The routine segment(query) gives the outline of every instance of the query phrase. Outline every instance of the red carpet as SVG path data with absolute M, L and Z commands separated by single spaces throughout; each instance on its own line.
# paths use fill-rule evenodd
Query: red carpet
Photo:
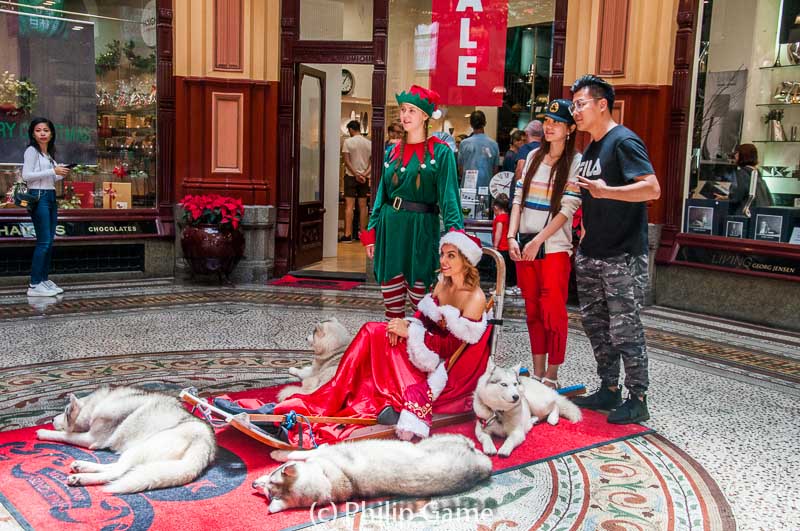
M 277 530 L 310 522 L 308 510 L 287 511 L 273 515 L 268 514 L 266 500 L 251 489 L 252 481 L 277 465 L 268 456 L 269 448 L 232 429 L 217 432 L 220 449 L 218 461 L 205 475 L 187 486 L 116 497 L 102 493 L 99 487 L 67 487 L 66 480 L 73 459 L 112 461 L 117 458 L 109 452 L 92 452 L 78 447 L 38 441 L 35 437 L 35 427 L 0 433 L 0 501 L 25 529 L 50 530 L 74 530 L 185 531 L 214 529 Z M 608 424 L 603 415 L 588 410 L 582 423 L 574 424 L 564 421 L 554 427 L 547 425 L 535 426 L 525 442 L 508 459 L 494 458 L 495 470 L 502 470 L 576 451 L 618 439 L 639 435 L 651 431 L 641 426 L 619 426 Z M 473 424 L 469 423 L 442 430 L 472 436 Z
M 290 275 L 285 275 L 282 278 L 268 282 L 268 285 L 279 286 L 284 286 L 301 288 L 324 289 L 343 291 L 351 290 L 359 286 L 362 283 L 355 281 L 308 278 L 297 277 Z

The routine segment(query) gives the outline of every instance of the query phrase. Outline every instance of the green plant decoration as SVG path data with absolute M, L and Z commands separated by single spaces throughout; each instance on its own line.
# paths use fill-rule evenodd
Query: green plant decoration
M 107 50 L 101 54 L 96 59 L 96 71 L 97 75 L 102 75 L 119 67 L 119 65 L 122 53 L 122 46 L 120 41 L 116 39 L 106 45 Z
M 23 78 L 17 83 L 17 93 L 19 108 L 22 112 L 30 114 L 33 110 L 33 108 L 38 98 L 38 90 L 31 81 Z
M 0 78 L 0 108 L 10 114 L 27 113 L 31 113 L 38 98 L 38 90 L 31 81 L 24 78 L 18 80 L 14 74 L 5 70 Z
M 155 52 L 151 52 L 148 56 L 142 56 L 135 53 L 135 43 L 133 40 L 129 40 L 125 45 L 123 51 L 131 66 L 144 72 L 155 72 L 156 56 Z

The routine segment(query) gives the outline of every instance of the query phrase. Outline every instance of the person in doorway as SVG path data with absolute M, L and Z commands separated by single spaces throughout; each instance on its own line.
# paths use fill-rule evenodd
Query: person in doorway
M 367 196 L 370 189 L 371 161 L 371 141 L 365 138 L 361 133 L 361 127 L 358 121 L 353 120 L 347 123 L 347 129 L 350 137 L 344 140 L 342 150 L 345 167 L 344 184 L 345 210 L 345 232 L 338 242 L 348 243 L 353 241 L 353 220 L 356 198 L 358 201 L 360 230 L 364 231 L 366 227 L 367 215 Z
M 648 282 L 648 223 L 646 202 L 660 198 L 660 187 L 644 144 L 636 134 L 614 121 L 611 115 L 615 97 L 614 88 L 603 79 L 592 75 L 584 75 L 572 85 L 573 100 L 571 110 L 579 130 L 588 132 L 592 141 L 584 152 L 578 171 L 579 185 L 582 189 L 583 234 L 575 260 L 575 264 L 583 327 L 592 344 L 600 383 L 599 389 L 590 395 L 573 399 L 577 405 L 592 409 L 611 410 L 607 421 L 618 424 L 634 423 L 649 419 L 646 395 L 649 384 L 648 359 L 640 312 Z M 625 386 L 628 390 L 628 399 L 623 403 L 619 385 L 620 357 L 625 366 Z
M 575 123 L 569 110 L 572 101 L 558 99 L 551 102 L 545 115 L 543 140 L 540 147 L 529 154 L 523 172 L 523 178 L 518 182 L 508 232 L 509 255 L 516 261 L 517 279 L 526 308 L 526 318 L 534 366 L 533 377 L 554 388 L 559 388 L 558 372 L 565 359 L 568 325 L 567 303 L 572 251 L 572 219 L 581 204 L 581 193 L 576 176 L 581 157 L 575 150 Z
M 520 130 L 514 130 L 510 135 L 510 143 L 509 148 L 504 157 L 502 167 L 502 171 L 506 171 L 515 172 L 518 158 L 519 149 L 525 144 L 526 138 L 525 132 Z
M 505 295 L 517 295 L 516 287 L 517 283 L 516 272 L 516 267 L 509 254 L 509 247 L 507 239 L 509 224 L 509 207 L 508 196 L 505 194 L 499 194 L 493 201 L 493 209 L 492 232 L 493 246 L 503 257 L 506 269 L 505 280 Z
M 473 130 L 473 134 L 460 143 L 458 154 L 458 165 L 461 177 L 462 186 L 466 188 L 474 188 L 478 189 L 488 187 L 490 179 L 496 172 L 499 165 L 499 149 L 497 143 L 485 134 L 486 116 L 481 110 L 475 110 L 470 115 L 470 124 Z
M 525 135 L 525 143 L 518 149 L 516 166 L 514 171 L 515 175 L 510 191 L 509 200 L 513 204 L 517 187 L 516 184 L 522 177 L 522 173 L 529 154 L 540 146 L 543 135 L 543 129 L 542 122 L 538 120 L 531 120 L 524 129 Z
M 734 152 L 734 161 L 737 166 L 734 181 L 731 185 L 731 189 L 728 197 L 729 203 L 729 213 L 735 215 L 744 215 L 750 217 L 750 208 L 754 206 L 759 207 L 774 205 L 771 194 L 758 169 L 758 152 L 756 146 L 752 144 L 740 144 Z
M 39 199 L 29 210 L 36 235 L 36 244 L 32 260 L 30 284 L 27 292 L 27 296 L 55 296 L 65 291 L 48 278 L 57 223 L 57 204 L 55 190 L 55 183 L 70 174 L 68 167 L 55 163 L 56 147 L 56 131 L 52 122 L 46 118 L 34 118 L 30 123 L 28 131 L 29 144 L 24 153 L 24 161 L 22 171 L 22 178 L 26 182 L 29 193 Z
M 439 98 L 436 92 L 414 85 L 409 90 L 396 96 L 400 109 L 400 117 L 404 130 L 404 140 L 386 153 L 382 176 L 378 185 L 368 229 L 360 238 L 368 257 L 373 260 L 376 279 L 381 285 L 387 319 L 402 318 L 405 314 L 405 300 L 407 294 L 414 309 L 434 281 L 437 267 L 437 244 L 440 232 L 440 213 L 445 231 L 464 228 L 454 154 L 446 144 L 437 138 L 428 136 L 428 121 L 435 111 Z

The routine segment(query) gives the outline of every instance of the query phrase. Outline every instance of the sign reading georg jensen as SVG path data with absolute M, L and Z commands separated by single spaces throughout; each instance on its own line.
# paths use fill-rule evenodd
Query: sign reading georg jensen
M 144 235 L 159 234 L 155 221 L 148 220 L 146 221 L 69 221 L 59 222 L 56 228 L 56 237 L 97 236 Z M 35 230 L 32 222 L 0 221 L 0 240 L 8 238 L 29 238 L 33 240 L 36 238 Z
M 714 266 L 728 269 L 785 276 L 792 278 L 800 278 L 800 261 L 792 258 L 777 256 L 761 255 L 756 252 L 744 252 L 733 250 L 729 251 L 712 249 L 696 246 L 684 246 L 679 249 L 677 260 L 687 262 Z
M 431 72 L 431 88 L 441 95 L 443 104 L 452 105 L 501 106 L 504 89 L 504 75 L 508 6 L 508 0 L 432 0 L 432 24 L 438 27 L 436 62 Z

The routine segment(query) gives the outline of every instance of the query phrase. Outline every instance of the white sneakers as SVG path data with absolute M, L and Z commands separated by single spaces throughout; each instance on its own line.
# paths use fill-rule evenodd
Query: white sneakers
M 51 280 L 46 280 L 42 282 L 42 283 L 52 290 L 54 290 L 59 294 L 63 293 L 65 291 Z
M 32 297 L 40 296 L 41 297 L 53 297 L 59 294 L 63 293 L 63 289 L 59 287 L 52 281 L 47 280 L 33 286 L 30 286 L 27 291 L 27 296 Z

